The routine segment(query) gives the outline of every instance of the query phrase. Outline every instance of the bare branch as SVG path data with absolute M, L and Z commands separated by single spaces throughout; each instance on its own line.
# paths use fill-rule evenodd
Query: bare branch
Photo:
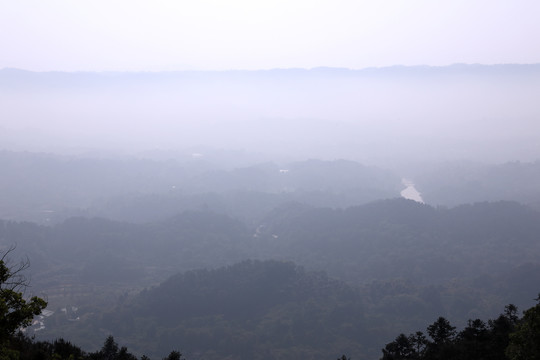
M 13 266 L 8 254 L 12 253 L 16 249 L 16 245 L 11 245 L 2 255 L 0 258 L 0 264 L 4 265 L 1 270 L 0 279 L 0 289 L 5 289 L 24 292 L 29 285 L 29 279 L 24 275 L 24 271 L 30 267 L 30 262 L 28 256 Z

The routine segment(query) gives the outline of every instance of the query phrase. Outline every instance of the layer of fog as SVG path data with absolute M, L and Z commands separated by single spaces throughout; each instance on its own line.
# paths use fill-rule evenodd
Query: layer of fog
M 460 65 L 440 68 L 418 67 L 401 67 L 352 71 L 340 69 L 287 70 L 240 72 L 116 73 L 34 73 L 8 69 L 0 71 L 0 147 L 4 149 L 61 152 L 82 152 L 92 149 L 133 153 L 150 150 L 178 150 L 191 153 L 202 153 L 201 146 L 262 154 L 259 158 L 295 160 L 310 158 L 330 159 L 343 158 L 376 165 L 393 166 L 408 162 L 466 159 L 485 162 L 530 161 L 540 158 L 539 124 L 540 110 L 537 100 L 540 89 L 540 65 L 471 66 Z

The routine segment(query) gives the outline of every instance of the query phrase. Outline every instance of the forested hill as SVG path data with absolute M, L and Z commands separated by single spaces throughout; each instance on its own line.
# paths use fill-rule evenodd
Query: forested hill
M 162 220 L 184 211 L 206 209 L 251 221 L 257 221 L 274 207 L 289 201 L 299 201 L 316 206 L 343 207 L 362 204 L 382 198 L 398 197 L 402 186 L 400 178 L 393 172 L 351 161 L 341 160 L 328 161 L 312 160 L 280 163 L 264 162 L 247 165 L 246 153 L 219 151 L 206 149 L 193 149 L 161 154 L 109 158 L 65 156 L 37 153 L 0 151 L 0 187 L 11 190 L 0 193 L 0 218 L 20 221 L 24 220 L 48 224 L 55 224 L 74 216 L 102 217 L 131 222 L 154 222 Z
M 71 286 L 85 288 L 87 284 L 109 285 L 144 284 L 154 283 L 176 272 L 197 268 L 220 266 L 233 263 L 248 258 L 252 255 L 249 245 L 249 232 L 243 224 L 227 216 L 209 212 L 187 212 L 159 223 L 141 225 L 96 218 L 71 218 L 62 223 L 52 227 L 36 225 L 28 222 L 20 223 L 5 221 L 0 221 L 0 240 L 3 247 L 17 245 L 12 257 L 21 257 L 28 256 L 32 262 L 31 273 L 38 289 L 45 291 L 58 287 Z
M 413 175 L 417 189 L 421 191 L 423 200 L 430 204 L 437 205 L 456 206 L 460 204 L 482 201 L 512 200 L 525 204 L 529 204 L 540 210 L 540 161 L 531 162 L 509 162 L 501 164 L 483 164 L 471 162 L 459 161 L 442 163 L 437 165 L 424 167 Z
M 365 343 L 357 341 L 366 335 L 362 301 L 358 292 L 341 282 L 329 279 L 324 274 L 307 272 L 291 263 L 271 261 L 245 261 L 232 266 L 209 271 L 205 270 L 190 271 L 170 278 L 155 288 L 144 291 L 136 298 L 104 316 L 100 326 L 126 341 L 130 348 L 143 349 L 149 353 L 158 354 L 169 347 L 180 348 L 187 358 L 200 359 L 253 359 L 336 358 L 344 352 L 357 354 L 357 358 L 366 351 L 363 347 Z
M 460 206 L 450 209 L 432 207 L 404 199 L 394 199 L 342 210 L 293 208 L 285 218 L 277 212 L 268 217 L 263 227 L 268 238 L 268 251 L 305 265 L 322 267 L 331 274 L 350 281 L 391 278 L 399 276 L 427 283 L 436 283 L 444 279 L 498 275 L 525 263 L 538 263 L 540 248 L 538 237 L 540 233 L 540 213 L 522 205 L 511 202 L 481 203 Z
M 195 347 L 199 338 L 213 338 L 203 330 L 216 325 L 220 315 L 234 313 L 233 303 L 243 304 L 243 297 L 252 298 L 257 305 L 250 310 L 257 316 L 276 307 L 289 318 L 289 302 L 307 298 L 295 292 L 303 272 L 290 265 L 282 265 L 281 261 L 291 261 L 308 270 L 325 271 L 330 276 L 356 288 L 362 299 L 364 325 L 369 331 L 362 339 L 363 349 L 374 355 L 396 333 L 413 331 L 440 316 L 447 316 L 452 322 L 469 318 L 488 318 L 496 315 L 504 305 L 512 302 L 521 308 L 530 307 L 540 285 L 540 213 L 514 202 L 480 203 L 448 209 L 432 207 L 404 199 L 395 199 L 344 209 L 315 208 L 296 203 L 286 204 L 277 208 L 254 228 L 230 217 L 209 211 L 185 212 L 166 221 L 144 224 L 133 224 L 102 219 L 73 218 L 53 227 L 0 220 L 0 244 L 3 249 L 16 244 L 12 257 L 28 256 L 31 260 L 32 292 L 47 294 L 50 306 L 60 314 L 59 308 L 76 304 L 81 322 L 71 322 L 55 315 L 56 330 L 49 328 L 39 336 L 55 335 L 65 337 L 89 350 L 95 350 L 107 335 L 107 328 L 139 326 L 126 316 L 113 323 L 104 324 L 119 311 L 129 313 L 130 309 L 114 310 L 143 287 L 150 287 L 179 272 L 184 272 L 135 302 L 126 303 L 154 325 L 145 336 L 152 337 L 159 332 L 161 312 L 166 303 L 152 303 L 152 299 L 167 298 L 171 305 L 188 301 L 187 307 L 207 301 L 216 312 L 202 311 L 195 321 L 197 332 L 191 333 L 182 324 L 183 333 Z M 318 301 L 328 305 L 334 300 L 325 293 L 341 296 L 348 293 L 334 288 L 335 282 L 329 280 L 315 281 L 310 274 L 306 293 L 323 290 Z M 251 339 L 249 333 L 261 330 L 253 323 L 238 318 L 234 323 L 222 323 L 217 327 L 235 333 L 241 327 L 242 338 Z M 280 322 L 267 324 L 260 318 L 262 328 L 280 335 Z M 217 271 L 210 270 L 235 264 L 247 259 L 280 261 L 268 263 L 250 262 Z M 251 287 L 264 294 L 265 301 L 252 292 Z M 231 300 L 229 305 L 216 303 L 218 298 Z M 352 331 L 344 322 L 339 331 Z M 206 315 L 212 317 L 212 325 L 205 324 Z M 349 317 L 347 307 L 340 316 Z M 190 295 L 189 285 L 198 290 Z M 294 326 L 286 319 L 283 326 Z M 184 324 L 189 320 L 177 318 Z M 286 304 L 277 303 L 282 298 Z
M 166 274 L 198 268 L 222 266 L 249 258 L 290 260 L 312 269 L 327 271 L 331 275 L 356 284 L 399 277 L 407 278 L 423 284 L 432 284 L 455 278 L 471 279 L 484 277 L 488 283 L 519 270 L 523 266 L 536 266 L 540 257 L 540 213 L 513 202 L 481 203 L 460 206 L 451 209 L 435 208 L 404 199 L 395 199 L 344 209 L 313 208 L 292 203 L 276 208 L 264 221 L 253 228 L 229 217 L 208 211 L 183 213 L 169 220 L 150 224 L 132 224 L 100 219 L 74 218 L 53 227 L 2 221 L 0 225 L 0 239 L 3 246 L 17 245 L 17 252 L 31 257 L 36 276 L 43 276 L 49 282 L 56 278 L 52 275 L 69 269 L 74 282 L 79 279 L 92 282 L 136 281 L 151 275 Z

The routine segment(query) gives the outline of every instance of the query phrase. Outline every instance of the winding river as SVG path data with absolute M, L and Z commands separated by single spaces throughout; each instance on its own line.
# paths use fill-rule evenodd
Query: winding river
M 401 191 L 400 195 L 404 198 L 416 201 L 422 203 L 424 203 L 420 192 L 415 188 L 414 184 L 411 180 L 407 179 L 402 179 L 402 182 L 405 187 L 406 188 Z

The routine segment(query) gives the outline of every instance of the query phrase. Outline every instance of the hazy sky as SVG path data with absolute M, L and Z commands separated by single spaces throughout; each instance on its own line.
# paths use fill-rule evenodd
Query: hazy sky
M 445 65 L 455 63 L 540 63 L 540 20 L 540 1 L 536 0 L 372 0 L 368 1 L 354 0 L 191 0 L 145 0 L 0 0 L 0 68 L 11 67 L 39 71 L 56 70 L 71 71 L 221 69 L 255 69 L 326 66 L 356 68 L 397 65 Z

